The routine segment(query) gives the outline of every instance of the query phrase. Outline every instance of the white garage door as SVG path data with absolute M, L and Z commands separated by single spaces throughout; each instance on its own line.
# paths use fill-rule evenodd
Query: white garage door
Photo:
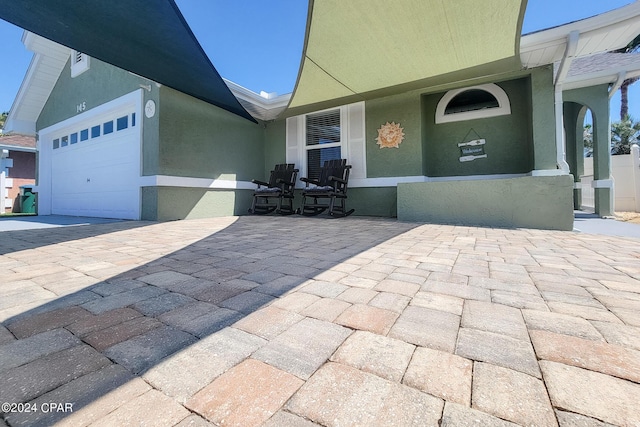
M 52 214 L 129 219 L 140 219 L 140 130 L 139 117 L 136 113 L 134 105 L 128 103 L 117 108 L 111 108 L 98 114 L 88 111 L 68 125 L 62 126 L 60 130 L 47 135 L 47 139 L 50 144 L 51 210 Z

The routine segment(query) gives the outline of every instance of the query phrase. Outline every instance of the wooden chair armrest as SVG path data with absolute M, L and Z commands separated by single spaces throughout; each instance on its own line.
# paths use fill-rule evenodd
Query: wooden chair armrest
M 283 183 L 289 186 L 293 186 L 294 184 L 294 183 L 287 181 L 281 178 L 278 178 L 276 181 L 277 184 Z
M 299 179 L 304 182 L 308 185 L 309 184 L 320 185 L 319 181 L 309 178 L 308 178 L 303 177 Z
M 253 178 L 251 182 L 258 185 L 259 186 L 264 186 L 268 187 L 269 184 L 266 182 L 254 179 Z
M 336 181 L 343 184 L 347 184 L 347 181 L 341 178 L 333 176 L 330 176 L 329 179 L 331 181 Z

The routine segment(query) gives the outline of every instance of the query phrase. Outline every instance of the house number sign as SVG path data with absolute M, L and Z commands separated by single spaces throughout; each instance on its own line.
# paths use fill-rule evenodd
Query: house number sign
M 84 102 L 82 102 L 76 105 L 76 112 L 79 113 L 84 112 L 86 109 L 86 101 Z

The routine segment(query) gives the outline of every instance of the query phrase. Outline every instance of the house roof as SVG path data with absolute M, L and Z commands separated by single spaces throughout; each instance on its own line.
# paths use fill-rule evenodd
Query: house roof
M 629 78 L 640 77 L 640 53 L 602 53 L 581 58 L 577 58 L 573 61 L 566 77 L 563 82 L 563 89 L 571 89 L 602 84 L 609 84 Z M 619 87 L 615 87 L 615 91 Z
M 14 151 L 21 151 L 36 152 L 36 142 L 35 137 L 27 135 L 18 134 L 12 133 L 6 134 L 0 133 L 0 149 L 8 149 Z
M 524 35 L 521 40 L 521 50 L 520 54 L 523 67 L 531 68 L 554 63 L 563 59 L 569 44 L 569 34 L 574 34 L 575 42 L 573 57 L 582 57 L 614 50 L 624 47 L 640 33 L 640 2 L 637 1 L 628 5 L 596 16 L 548 29 Z
M 198 42 L 173 0 L 118 1 L 114 2 L 99 0 L 60 0 L 52 1 L 30 0 L 0 0 L 0 18 L 67 47 L 195 97 L 255 122 L 255 120 L 241 105 L 224 82 Z
M 526 0 L 459 0 L 454 2 L 437 0 L 409 0 L 390 2 L 386 0 L 351 0 L 347 2 L 334 0 L 311 0 L 302 61 L 296 86 L 289 107 L 310 109 L 324 101 L 342 100 L 374 93 L 379 90 L 391 87 L 410 88 L 412 84 L 432 77 L 493 63 L 492 72 L 516 69 L 520 37 Z M 490 28 L 485 24 L 491 22 Z
M 238 99 L 243 107 L 254 117 L 264 121 L 268 121 L 276 119 L 286 108 L 290 100 L 291 94 L 278 95 L 273 93 L 264 93 L 258 94 L 229 80 L 223 79 L 233 93 Z

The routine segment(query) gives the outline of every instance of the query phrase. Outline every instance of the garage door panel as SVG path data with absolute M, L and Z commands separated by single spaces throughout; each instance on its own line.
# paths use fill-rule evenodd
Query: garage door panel
M 88 115 L 86 119 L 71 125 L 57 135 L 52 135 L 52 147 L 56 147 L 54 140 L 66 138 L 71 141 L 70 135 L 111 121 L 115 123 L 118 118 L 129 115 L 129 127 L 119 130 L 114 126 L 113 132 L 103 135 L 101 130 L 100 134 L 74 144 L 59 145 L 57 149 L 52 149 L 51 182 L 51 205 L 53 214 L 132 219 L 139 219 L 140 205 L 140 132 L 138 126 L 131 126 L 135 121 L 131 119 L 133 112 L 115 108 L 110 114 L 103 113 L 99 116 Z
M 108 194 L 102 193 L 98 194 L 94 193 L 67 193 L 53 199 L 53 204 L 52 208 L 56 214 L 65 215 L 131 219 L 134 219 L 137 211 L 136 200 L 139 195 L 139 189 L 127 191 L 115 191 Z

